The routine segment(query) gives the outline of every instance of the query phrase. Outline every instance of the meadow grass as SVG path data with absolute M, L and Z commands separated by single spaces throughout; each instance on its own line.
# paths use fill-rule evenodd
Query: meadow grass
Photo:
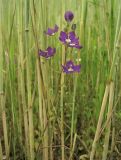
M 121 0 L 52 0 L 4 0 L 0 0 L 0 160 L 4 159 L 9 160 L 89 160 L 105 160 L 113 158 L 116 159 L 121 159 L 120 134 L 121 128 L 120 124 L 121 120 L 121 56 Z M 64 18 L 64 15 L 67 10 L 70 10 L 75 14 L 72 23 L 76 24 L 76 32 L 83 47 L 81 50 L 75 49 L 67 49 L 59 40 L 59 33 L 66 27 L 67 23 Z M 70 59 L 79 64 L 81 63 L 81 73 L 66 74 L 62 72 L 61 65 Z M 49 46 L 56 47 L 56 54 L 51 58 L 47 60 L 45 58 L 38 56 L 38 50 L 47 48 Z M 59 27 L 59 32 L 52 36 L 48 37 L 43 33 L 49 27 L 53 27 L 56 23 Z M 81 62 L 76 60 L 81 58 Z

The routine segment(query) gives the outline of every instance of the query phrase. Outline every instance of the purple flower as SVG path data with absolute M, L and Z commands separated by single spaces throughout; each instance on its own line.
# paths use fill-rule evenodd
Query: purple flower
M 79 44 L 79 38 L 76 37 L 75 32 L 70 32 L 68 33 L 61 31 L 59 39 L 63 44 L 67 44 L 69 46 L 67 47 L 72 47 L 80 49 L 83 47 L 80 45 Z
M 56 51 L 56 49 L 54 48 L 48 47 L 47 49 L 43 51 L 44 50 L 39 50 L 39 55 L 46 58 L 47 59 L 50 57 L 54 56 L 54 55 Z
M 74 14 L 70 11 L 66 11 L 64 16 L 66 21 L 69 22 L 71 22 L 73 20 L 74 16 Z
M 55 24 L 54 29 L 52 28 L 48 28 L 48 30 L 44 32 L 46 35 L 52 36 L 57 32 L 58 32 L 59 27 Z
M 80 72 L 80 70 L 81 66 L 79 65 L 74 65 L 74 63 L 70 60 L 71 61 L 67 61 L 65 65 L 62 65 L 63 72 L 67 74 L 73 73 L 76 72 Z

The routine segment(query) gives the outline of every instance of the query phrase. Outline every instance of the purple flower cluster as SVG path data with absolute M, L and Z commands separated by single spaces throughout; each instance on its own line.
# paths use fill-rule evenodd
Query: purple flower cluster
M 72 24 L 72 29 L 69 33 L 68 28 L 66 32 L 62 31 L 60 33 L 59 39 L 61 43 L 68 47 L 72 48 L 81 49 L 82 47 L 79 42 L 79 38 L 77 37 L 75 33 L 76 25 L 77 24 Z M 80 71 L 81 66 L 79 65 L 74 65 L 73 61 L 69 60 L 71 61 L 67 61 L 65 65 L 62 65 L 62 69 L 64 73 L 68 74 L 76 72 L 79 73 Z M 50 47 L 47 47 L 47 49 L 43 50 L 40 49 L 38 53 L 40 57 L 41 56 L 45 58 L 48 59 L 53 56 L 55 55 L 56 51 L 56 49 L 52 47 L 48 46 Z M 48 28 L 46 32 L 45 30 L 44 33 L 48 36 L 53 36 L 58 32 L 59 28 L 56 24 L 55 24 L 54 28 Z M 66 21 L 69 24 L 66 26 L 70 25 L 72 20 L 73 20 L 74 16 L 74 15 L 71 11 L 67 11 L 64 16 Z

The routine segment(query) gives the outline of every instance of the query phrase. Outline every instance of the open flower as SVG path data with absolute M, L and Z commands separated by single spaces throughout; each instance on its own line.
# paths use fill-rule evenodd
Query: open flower
M 44 32 L 46 35 L 52 36 L 57 32 L 58 32 L 59 27 L 55 24 L 54 28 L 48 28 L 48 30 Z
M 69 47 L 72 47 L 80 49 L 83 47 L 79 44 L 79 38 L 76 37 L 75 32 L 70 32 L 68 33 L 61 31 L 59 39 L 61 42 Z
M 56 51 L 56 49 L 54 48 L 48 47 L 47 49 L 43 51 L 44 50 L 39 50 L 39 55 L 46 58 L 47 59 L 53 56 L 54 56 L 54 55 Z
M 74 65 L 74 63 L 70 60 L 71 61 L 67 61 L 65 65 L 62 65 L 63 72 L 67 74 L 73 73 L 76 72 L 80 72 L 80 70 L 81 66 L 79 65 Z
M 69 22 L 71 22 L 73 20 L 74 16 L 75 15 L 71 12 L 73 11 L 66 11 L 64 16 L 66 21 Z

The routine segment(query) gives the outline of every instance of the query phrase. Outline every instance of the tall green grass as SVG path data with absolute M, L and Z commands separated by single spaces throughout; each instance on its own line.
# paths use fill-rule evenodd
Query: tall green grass
M 121 95 L 121 63 L 121 5 L 120 0 L 67 0 L 50 0 L 8 0 L 0 0 L 0 159 L 18 160 L 40 160 L 84 160 L 88 159 L 93 160 L 104 160 L 115 155 L 120 159 L 120 149 L 117 140 L 120 129 L 121 113 L 120 109 Z M 65 28 L 66 22 L 64 19 L 64 13 L 68 10 L 72 10 L 75 16 L 73 21 L 76 25 L 76 34 L 78 35 L 83 48 L 79 51 L 75 49 L 67 51 L 65 47 L 58 41 L 59 33 L 52 37 L 46 37 L 43 32 L 49 27 L 53 27 L 56 23 L 59 27 L 59 32 Z M 62 72 L 61 66 L 67 60 L 73 59 L 76 64 L 76 59 L 81 59 L 81 72 L 78 74 L 73 74 L 67 75 Z M 38 56 L 38 50 L 47 48 L 49 46 L 56 47 L 56 52 L 55 56 L 48 60 Z

